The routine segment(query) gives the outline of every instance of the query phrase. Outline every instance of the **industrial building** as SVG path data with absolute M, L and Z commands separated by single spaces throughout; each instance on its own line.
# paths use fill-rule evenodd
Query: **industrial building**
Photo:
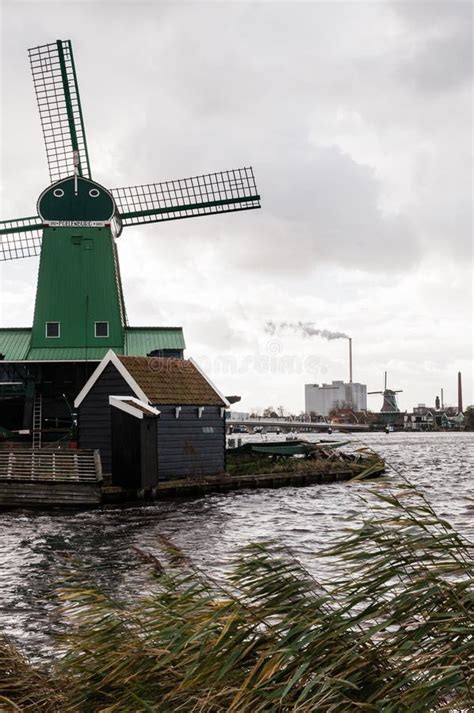
M 363 384 L 355 382 L 346 383 L 337 379 L 330 384 L 305 384 L 305 412 L 308 414 L 313 413 L 327 417 L 333 409 L 340 408 L 350 408 L 356 411 L 362 411 L 367 409 L 367 386 Z

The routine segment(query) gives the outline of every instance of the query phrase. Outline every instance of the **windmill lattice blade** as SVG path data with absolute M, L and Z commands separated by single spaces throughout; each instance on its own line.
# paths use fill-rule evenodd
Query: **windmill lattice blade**
M 238 169 L 167 182 L 130 187 L 118 188 L 111 191 L 121 215 L 123 226 L 164 221 L 217 213 L 254 209 L 261 207 L 252 167 Z
M 69 40 L 59 41 L 54 43 L 29 49 L 28 51 L 45 144 L 51 183 L 73 174 L 73 151 L 77 150 L 79 155 L 79 174 L 87 178 L 91 177 L 86 139 L 71 43 Z
M 41 249 L 42 233 L 42 224 L 41 219 L 37 216 L 26 218 L 0 222 L 0 261 L 4 261 L 13 259 L 31 257 L 39 255 Z

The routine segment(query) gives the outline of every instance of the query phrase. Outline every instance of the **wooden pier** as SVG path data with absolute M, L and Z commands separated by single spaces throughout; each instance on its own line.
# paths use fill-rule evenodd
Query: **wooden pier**
M 87 450 L 22 449 L 0 450 L 0 507 L 78 507 L 98 505 L 102 500 L 101 485 L 102 478 L 99 451 Z
M 235 490 L 254 489 L 274 489 L 282 487 L 299 487 L 322 483 L 330 483 L 357 480 L 357 476 L 352 469 L 343 469 L 328 471 L 294 471 L 235 476 L 226 474 L 204 478 L 175 480 L 160 482 L 156 488 L 139 492 L 113 486 L 103 486 L 103 503 L 119 503 L 141 499 L 147 501 L 166 499 L 200 496 L 213 492 L 227 492 Z M 380 468 L 371 472 L 366 479 L 380 477 L 384 472 L 384 465 L 380 464 Z
M 274 489 L 282 487 L 299 487 L 323 483 L 331 483 L 378 477 L 384 473 L 384 461 L 377 462 L 365 472 L 362 466 L 359 476 L 355 469 L 343 466 L 302 470 L 292 470 L 240 475 L 225 473 L 218 475 L 193 477 L 160 481 L 156 487 L 140 490 L 105 484 L 102 478 L 100 455 L 98 451 L 83 449 L 73 450 L 21 449 L 0 450 L 0 507 L 9 508 L 93 507 L 103 504 L 134 502 L 152 502 L 163 499 L 198 497 L 213 492 L 225 493 L 230 491 L 250 489 Z

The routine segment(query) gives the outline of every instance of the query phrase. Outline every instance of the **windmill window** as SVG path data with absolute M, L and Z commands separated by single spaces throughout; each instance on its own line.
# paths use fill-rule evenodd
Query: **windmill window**
M 60 322 L 46 322 L 46 328 L 45 333 L 47 338 L 59 338 L 60 336 Z
M 62 189 L 58 188 L 56 189 L 54 189 L 53 194 L 54 197 L 60 198 L 64 196 L 64 192 Z
M 109 337 L 109 322 L 105 321 L 101 321 L 99 322 L 95 322 L 95 337 L 98 338 L 105 338 Z
M 97 198 L 100 194 L 100 191 L 97 189 L 91 189 L 89 192 L 89 196 L 93 198 Z

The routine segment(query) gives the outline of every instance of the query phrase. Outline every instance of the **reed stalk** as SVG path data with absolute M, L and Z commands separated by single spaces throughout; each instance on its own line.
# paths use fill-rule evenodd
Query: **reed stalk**
M 66 653 L 47 674 L 36 668 L 7 643 L 0 651 L 0 710 L 108 712 L 141 711 L 176 711 L 216 713 L 302 712 L 344 713 L 368 711 L 390 713 L 473 710 L 474 609 L 472 545 L 436 513 L 423 496 L 406 481 L 396 489 L 376 486 L 367 497 L 364 521 L 348 526 L 332 544 L 315 553 L 316 562 L 330 561 L 335 577 L 324 583 L 310 573 L 286 547 L 278 542 L 251 543 L 238 554 L 224 582 L 200 570 L 170 543 L 162 542 L 160 560 L 147 554 L 153 593 L 128 602 L 113 600 L 103 592 L 72 577 L 60 591 L 70 627 L 61 645 Z

